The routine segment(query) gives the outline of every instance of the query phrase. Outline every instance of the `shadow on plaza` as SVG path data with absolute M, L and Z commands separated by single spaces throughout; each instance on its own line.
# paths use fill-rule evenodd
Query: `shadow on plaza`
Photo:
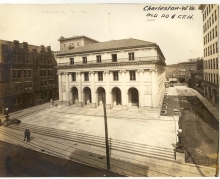
M 144 177 L 148 176 L 149 167 L 147 166 L 142 165 L 133 163 L 129 161 L 112 158 L 110 156 L 110 171 L 114 173 L 117 173 L 124 176 L 129 176 Z M 101 153 L 103 154 L 89 152 L 80 150 L 75 150 L 69 157 L 70 160 L 85 164 L 96 168 L 106 169 L 107 171 L 107 166 L 106 157 L 103 153 L 104 151 Z

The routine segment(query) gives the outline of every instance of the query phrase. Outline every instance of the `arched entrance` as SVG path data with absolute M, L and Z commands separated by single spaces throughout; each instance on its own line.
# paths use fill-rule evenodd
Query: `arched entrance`
M 72 90 L 72 100 L 73 104 L 79 103 L 78 102 L 78 89 L 75 87 L 73 87 Z
M 128 91 L 128 99 L 130 106 L 139 106 L 139 94 L 137 89 L 132 87 L 132 89 L 131 87 Z
M 91 89 L 89 87 L 85 87 L 83 90 L 84 96 L 83 95 L 83 100 L 85 105 L 88 104 L 92 103 L 91 102 Z
M 99 87 L 97 90 L 97 104 L 98 106 L 103 104 L 103 97 L 106 101 L 105 94 L 105 89 L 103 87 Z
M 122 103 L 121 95 L 121 91 L 118 87 L 114 87 L 112 90 L 112 106 L 119 105 L 123 104 Z

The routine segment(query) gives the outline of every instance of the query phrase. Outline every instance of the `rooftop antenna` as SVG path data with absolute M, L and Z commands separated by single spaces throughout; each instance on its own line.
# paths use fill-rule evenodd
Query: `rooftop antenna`
M 111 27 L 110 16 L 110 12 L 109 14 L 109 23 L 110 33 L 110 37 L 111 39 L 109 40 L 113 40 L 112 34 L 111 31 Z

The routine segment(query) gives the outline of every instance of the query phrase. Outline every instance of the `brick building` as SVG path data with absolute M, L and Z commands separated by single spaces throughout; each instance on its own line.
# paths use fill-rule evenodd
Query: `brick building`
M 218 108 L 219 106 L 219 65 L 218 61 L 219 51 L 218 53 L 219 38 L 218 34 L 219 30 L 219 5 L 215 4 L 203 4 L 199 6 L 199 9 L 202 10 L 203 18 L 203 40 L 204 62 L 204 73 L 203 77 L 204 89 L 204 95 L 212 104 Z
M 0 113 L 4 113 L 4 109 L 9 107 L 9 112 L 11 112 L 34 106 L 47 101 L 51 98 L 57 98 L 58 91 L 57 86 L 57 78 L 55 66 L 56 66 L 56 62 L 53 54 L 50 47 L 38 46 L 30 45 L 26 42 L 20 43 L 17 41 L 9 42 L 11 41 L 0 40 Z
M 197 71 L 197 62 L 183 62 L 181 63 L 169 65 L 166 66 L 165 75 L 166 73 L 166 79 L 167 79 L 171 82 L 185 83 L 189 82 L 188 81 L 191 77 L 191 72 L 196 71 Z

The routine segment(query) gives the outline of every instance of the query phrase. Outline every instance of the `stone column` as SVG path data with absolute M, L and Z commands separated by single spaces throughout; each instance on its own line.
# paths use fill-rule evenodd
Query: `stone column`
M 91 81 L 91 100 L 92 100 L 90 104 L 91 109 L 92 108 L 95 108 L 96 106 L 96 98 L 95 83 L 95 72 L 94 71 L 90 71 L 89 73 L 91 78 L 90 77 Z
M 106 107 L 107 109 L 111 109 L 110 94 L 111 96 L 110 92 L 110 88 L 109 79 L 110 81 L 109 76 L 110 72 L 108 71 L 104 71 L 106 84 Z
M 145 107 L 144 106 L 144 71 L 145 70 L 141 69 L 137 71 L 139 74 L 139 108 Z
M 69 93 L 70 95 L 69 82 L 69 76 L 68 71 L 66 74 L 65 72 L 66 78 L 66 105 L 69 106 L 70 104 L 70 98 Z
M 62 103 L 63 101 L 62 87 L 62 73 L 57 73 L 58 75 L 59 91 L 59 103 Z
M 81 76 L 81 72 L 77 72 L 77 74 L 76 72 L 77 76 L 78 90 L 78 106 L 81 107 L 83 106 L 82 95 L 82 85 Z
M 126 71 L 125 70 L 122 70 L 118 72 L 121 73 L 121 79 L 120 79 L 122 82 L 122 89 L 121 87 L 122 93 L 121 92 L 122 95 L 122 108 L 127 109 L 128 101 L 127 97 L 128 99 L 128 94 L 126 90 Z
M 157 81 L 156 70 L 150 70 L 151 74 L 151 78 L 152 92 L 152 96 L 151 101 L 152 99 L 151 104 L 152 104 L 151 107 L 156 108 L 154 107 L 158 107 L 157 102 L 157 90 L 158 92 L 157 85 Z

